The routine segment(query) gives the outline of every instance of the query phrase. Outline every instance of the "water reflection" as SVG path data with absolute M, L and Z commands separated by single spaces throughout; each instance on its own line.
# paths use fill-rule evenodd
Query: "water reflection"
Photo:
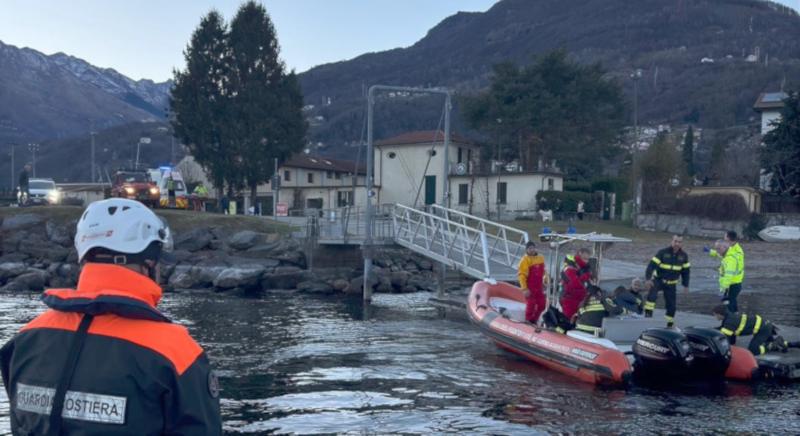
M 475 433 L 482 434 L 593 433 L 708 433 L 712 432 L 795 433 L 800 426 L 800 397 L 795 386 L 767 383 L 752 386 L 733 383 L 672 387 L 668 390 L 638 387 L 627 390 L 597 388 L 544 369 L 495 347 L 468 323 L 442 318 L 426 304 L 429 294 L 377 295 L 373 306 L 365 312 L 359 299 L 332 300 L 281 293 L 258 299 L 231 298 L 211 293 L 168 295 L 162 307 L 169 316 L 185 324 L 206 349 L 221 375 L 225 431 L 231 434 L 300 433 Z M 0 304 L 0 338 L 6 340 L 42 308 L 37 296 L 5 295 Z M 8 430 L 8 402 L 0 396 L 0 429 Z

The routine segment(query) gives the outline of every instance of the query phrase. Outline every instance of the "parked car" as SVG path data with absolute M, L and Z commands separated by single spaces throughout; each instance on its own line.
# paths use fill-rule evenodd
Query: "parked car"
M 159 207 L 160 198 L 160 191 L 149 175 L 146 171 L 130 170 L 122 170 L 115 173 L 112 181 L 112 185 L 109 196 L 137 200 L 153 208 Z
M 27 204 L 50 205 L 58 205 L 61 199 L 61 194 L 52 179 L 38 178 L 31 178 L 29 181 L 29 197 L 25 203 Z M 23 194 L 18 190 L 17 195 L 19 203 L 23 202 L 20 196 Z

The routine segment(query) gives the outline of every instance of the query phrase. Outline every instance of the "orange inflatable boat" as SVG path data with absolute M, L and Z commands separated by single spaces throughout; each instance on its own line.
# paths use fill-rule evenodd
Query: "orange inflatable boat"
M 667 329 L 648 329 L 639 327 L 648 321 L 642 319 L 630 321 L 626 329 L 633 335 L 629 341 L 614 341 L 577 331 L 560 332 L 524 322 L 524 298 L 521 289 L 507 283 L 500 282 L 493 284 L 486 281 L 479 281 L 474 284 L 469 296 L 467 308 L 469 318 L 487 336 L 500 347 L 522 356 L 548 368 L 589 383 L 608 385 L 626 385 L 633 379 L 634 371 L 639 377 L 655 367 L 657 376 L 663 374 L 661 365 L 668 365 L 678 373 L 683 369 L 687 374 L 702 367 L 716 369 L 716 374 L 725 378 L 746 381 L 752 379 L 757 372 L 758 366 L 752 354 L 744 348 L 731 346 L 712 329 L 693 329 L 693 334 L 687 335 Z M 667 335 L 672 342 L 658 342 Z

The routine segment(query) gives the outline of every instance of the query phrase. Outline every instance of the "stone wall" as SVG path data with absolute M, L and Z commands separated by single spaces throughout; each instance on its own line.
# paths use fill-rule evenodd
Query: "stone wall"
M 652 214 L 639 214 L 636 219 L 636 227 L 651 231 L 660 231 L 685 235 L 713 238 L 722 238 L 726 230 L 734 230 L 741 235 L 748 222 L 744 221 L 717 221 L 706 218 L 680 215 Z M 800 226 L 800 214 L 765 214 L 767 227 L 778 225 Z
M 717 221 L 706 218 L 678 215 L 654 214 L 639 214 L 636 218 L 636 227 L 646 230 L 653 231 L 659 231 L 677 234 L 703 237 L 710 238 L 722 238 L 726 230 L 734 230 L 741 235 L 747 221 Z
M 162 267 L 161 283 L 166 291 L 187 291 L 204 289 L 235 294 L 256 294 L 277 289 L 295 289 L 302 292 L 322 294 L 339 294 L 360 293 L 363 285 L 363 263 L 359 246 L 317 246 L 313 252 L 313 270 L 308 269 L 307 247 L 302 241 L 287 235 L 258 233 L 250 230 L 232 232 L 220 227 L 201 227 L 174 237 L 176 264 Z M 58 223 L 41 214 L 24 213 L 5 218 L 0 226 L 0 290 L 35 291 L 53 287 L 74 287 L 80 272 L 73 244 L 76 221 Z M 436 289 L 438 284 L 433 262 L 400 247 L 383 247 L 375 256 L 374 276 L 368 279 L 375 292 L 411 292 Z

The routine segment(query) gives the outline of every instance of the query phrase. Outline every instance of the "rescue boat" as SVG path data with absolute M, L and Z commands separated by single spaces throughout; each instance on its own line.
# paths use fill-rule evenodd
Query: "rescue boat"
M 756 376 L 758 369 L 756 359 L 747 349 L 729 345 L 726 337 L 716 330 L 705 328 L 687 328 L 685 334 L 671 329 L 648 328 L 651 318 L 616 322 L 615 330 L 625 330 L 626 339 L 620 340 L 624 335 L 616 334 L 617 342 L 572 330 L 565 333 L 524 322 L 524 297 L 520 289 L 508 283 L 480 281 L 474 284 L 469 295 L 467 310 L 470 320 L 498 346 L 553 370 L 589 383 L 604 385 L 627 385 L 636 376 L 637 381 L 652 378 L 665 381 L 665 375 L 680 380 L 691 378 L 711 379 L 715 378 L 748 381 Z

